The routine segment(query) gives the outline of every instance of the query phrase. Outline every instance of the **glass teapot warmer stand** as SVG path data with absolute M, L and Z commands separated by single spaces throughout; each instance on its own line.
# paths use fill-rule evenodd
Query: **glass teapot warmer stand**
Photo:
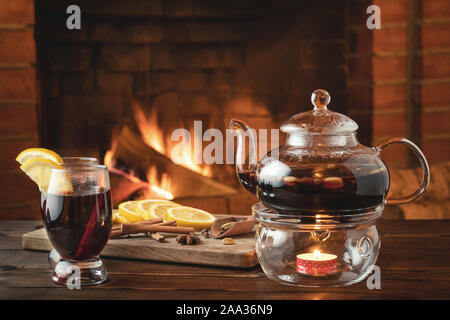
M 376 221 L 381 216 L 384 206 L 379 206 L 363 213 L 348 213 L 336 215 L 322 214 L 315 215 L 299 213 L 289 215 L 280 213 L 259 202 L 252 207 L 253 213 L 259 224 L 257 229 L 255 242 L 257 257 L 264 272 L 268 278 L 286 285 L 312 287 L 346 286 L 362 281 L 370 274 L 377 259 L 380 247 L 380 237 L 376 227 Z

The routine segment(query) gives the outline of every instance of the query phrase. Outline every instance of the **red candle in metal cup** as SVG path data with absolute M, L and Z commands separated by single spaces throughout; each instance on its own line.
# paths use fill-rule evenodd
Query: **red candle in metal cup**
M 332 254 L 320 253 L 320 250 L 316 250 L 312 253 L 308 253 L 302 254 L 297 255 L 297 272 L 309 275 L 327 275 L 332 274 L 337 272 L 337 256 Z

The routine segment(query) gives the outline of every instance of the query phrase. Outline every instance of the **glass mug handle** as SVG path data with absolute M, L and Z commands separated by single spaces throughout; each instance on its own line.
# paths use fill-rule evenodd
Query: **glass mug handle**
M 399 137 L 394 137 L 386 140 L 374 147 L 375 151 L 379 154 L 385 147 L 391 144 L 398 143 L 402 143 L 408 146 L 412 150 L 419 160 L 422 170 L 422 180 L 418 189 L 413 193 L 407 196 L 396 199 L 386 199 L 386 205 L 395 205 L 400 204 L 407 203 L 416 199 L 421 196 L 428 186 L 430 179 L 430 172 L 428 164 L 426 159 L 419 147 L 409 140 L 405 138 Z

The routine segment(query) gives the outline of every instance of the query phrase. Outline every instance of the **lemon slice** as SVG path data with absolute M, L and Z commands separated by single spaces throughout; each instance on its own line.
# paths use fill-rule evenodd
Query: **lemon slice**
M 157 203 L 152 205 L 149 210 L 148 212 L 151 217 L 151 219 L 160 217 L 167 221 L 169 221 L 166 216 L 168 212 L 169 209 L 175 207 L 180 207 L 181 205 L 176 203 L 170 202 L 168 203 L 164 202 L 160 202 L 162 203 Z
M 119 204 L 118 208 L 119 214 L 122 217 L 126 219 L 128 223 L 132 223 L 139 222 L 147 219 L 137 212 L 136 207 L 138 201 L 127 201 Z
M 214 222 L 216 218 L 211 214 L 205 211 L 191 207 L 181 206 L 174 207 L 170 208 L 169 207 L 166 217 L 168 221 L 177 220 L 177 226 L 188 227 L 194 227 L 195 230 L 200 230 L 205 228 L 209 228 Z
M 113 224 L 124 224 L 128 223 L 128 220 L 122 216 L 116 211 L 114 211 L 112 216 L 112 220 Z
M 159 217 L 150 213 L 150 209 L 153 205 L 160 204 L 175 204 L 175 203 L 168 200 L 154 199 L 149 199 L 145 200 L 142 200 L 137 202 L 136 210 L 137 212 L 148 220 L 151 219 Z
M 60 173 L 54 173 L 52 178 L 52 169 L 64 169 L 62 166 L 50 160 L 46 159 L 31 159 L 24 161 L 20 168 L 22 170 L 39 186 L 40 190 L 45 192 L 50 191 L 57 194 L 62 193 L 69 192 L 73 190 L 70 180 L 65 171 L 61 171 Z
M 18 161 L 21 165 L 26 161 L 32 159 L 45 159 L 50 160 L 56 163 L 63 163 L 62 159 L 58 154 L 53 151 L 43 148 L 30 148 L 23 151 L 16 157 L 16 161 Z

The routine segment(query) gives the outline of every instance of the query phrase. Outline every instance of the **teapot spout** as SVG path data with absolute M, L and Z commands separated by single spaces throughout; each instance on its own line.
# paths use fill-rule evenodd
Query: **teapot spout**
M 230 122 L 229 128 L 233 130 L 237 137 L 237 144 L 235 162 L 236 173 L 238 180 L 245 189 L 256 195 L 256 169 L 258 161 L 257 160 L 256 133 L 254 129 L 250 129 L 246 123 L 240 120 L 232 119 Z M 246 137 L 250 145 L 246 148 Z

